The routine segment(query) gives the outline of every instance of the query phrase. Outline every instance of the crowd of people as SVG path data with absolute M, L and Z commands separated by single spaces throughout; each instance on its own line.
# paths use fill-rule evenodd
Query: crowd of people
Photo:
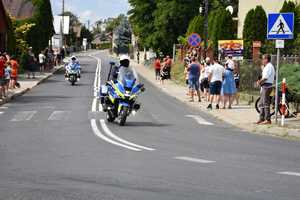
M 44 73 L 43 72 L 51 70 L 53 66 L 57 66 L 61 64 L 65 56 L 65 51 L 63 48 L 55 50 L 51 49 L 46 49 L 42 51 L 36 57 L 32 50 L 32 47 L 29 47 L 27 52 L 23 58 L 22 67 L 27 75 L 27 78 L 30 79 L 30 78 L 35 79 L 36 72 Z M 0 52 L 0 100 L 4 99 L 7 97 L 9 90 L 13 90 L 20 87 L 18 80 L 20 69 L 20 62 L 15 55 L 10 55 L 4 52 Z
M 187 95 L 192 99 L 189 100 L 193 103 L 195 94 L 198 98 L 199 103 L 203 99 L 208 102 L 208 110 L 213 108 L 214 101 L 216 104 L 215 108 L 218 109 L 222 108 L 227 109 L 225 108 L 231 109 L 235 99 L 237 104 L 239 104 L 239 97 L 238 93 L 240 80 L 239 72 L 239 68 L 237 64 L 233 61 L 232 55 L 228 55 L 225 62 L 220 62 L 217 60 L 213 60 L 208 57 L 202 62 L 198 62 L 199 58 L 196 51 L 192 51 L 187 54 L 184 60 L 185 66 L 184 74 L 187 86 L 189 91 Z
M 5 53 L 0 53 L 0 100 L 1 100 L 7 97 L 7 96 L 9 89 L 14 89 L 18 87 L 19 87 L 19 85 L 17 81 L 18 75 L 19 64 L 15 56 L 10 56 L 9 54 Z

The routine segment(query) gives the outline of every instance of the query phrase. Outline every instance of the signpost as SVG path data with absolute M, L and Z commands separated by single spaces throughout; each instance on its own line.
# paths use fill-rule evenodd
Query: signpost
M 277 56 L 276 78 L 276 86 L 275 111 L 275 116 L 276 124 L 278 121 L 278 116 L 277 118 L 279 100 L 278 91 L 279 72 L 280 58 L 280 49 L 285 47 L 284 46 L 284 40 L 289 39 L 293 39 L 294 37 L 294 13 L 272 13 L 268 15 L 268 26 L 267 30 L 268 30 L 267 36 L 268 40 L 276 40 Z
M 193 33 L 189 36 L 188 41 L 189 45 L 193 47 L 196 47 L 200 46 L 201 42 L 201 38 L 199 34 L 195 33 Z

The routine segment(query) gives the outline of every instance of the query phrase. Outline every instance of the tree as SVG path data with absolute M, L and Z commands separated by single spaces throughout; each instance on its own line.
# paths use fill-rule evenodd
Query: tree
M 129 53 L 129 45 L 131 42 L 131 33 L 132 35 L 131 29 L 129 23 L 129 22 L 126 17 L 125 19 L 122 20 L 119 25 L 114 31 L 114 39 L 113 43 L 115 44 L 114 48 L 114 52 L 115 52 L 118 54 L 127 53 L 125 54 Z
M 33 51 L 37 54 L 38 53 L 46 47 L 48 46 L 50 38 L 51 38 L 54 33 L 53 20 L 52 10 L 50 0 L 32 0 L 33 5 L 35 6 L 35 10 L 34 14 L 32 18 L 28 20 L 25 20 L 21 23 L 32 23 L 36 25 L 31 29 L 29 31 L 26 39 L 29 45 L 33 47 Z
M 221 40 L 231 40 L 236 38 L 236 32 L 234 22 L 231 13 L 224 8 L 220 7 L 219 9 L 215 11 L 210 13 L 210 22 L 209 27 L 210 25 L 209 32 L 210 30 L 209 36 L 209 40 L 211 40 L 212 46 L 215 52 L 216 53 L 217 53 L 218 47 L 218 41 Z
M 148 1 L 142 0 L 129 0 L 129 2 L 132 8 L 128 13 L 130 15 L 129 19 L 133 29 L 134 34 L 138 37 L 140 45 L 144 46 L 149 48 L 152 47 L 152 42 L 153 33 L 155 29 L 154 22 L 155 18 L 154 13 L 157 8 L 157 4 L 155 0 Z
M 262 6 L 258 6 L 254 9 L 251 9 L 247 14 L 244 23 L 243 35 L 244 43 L 245 57 L 247 58 L 251 58 L 252 50 L 252 45 L 253 41 L 260 41 L 264 44 L 266 39 L 267 29 L 267 17 L 265 12 Z
M 297 46 L 296 46 L 298 42 L 297 39 L 298 33 L 300 33 L 300 18 L 299 20 L 300 15 L 299 10 L 299 5 L 298 8 L 297 8 L 295 3 L 292 1 L 285 1 L 282 8 L 281 8 L 280 12 L 284 13 L 289 12 L 293 12 L 295 16 L 294 20 L 294 30 L 295 34 L 294 35 L 294 39 L 292 40 L 286 40 L 285 44 L 285 48 L 283 49 L 283 53 L 286 54 L 292 54 L 294 50 Z
M 202 16 L 197 16 L 193 18 L 189 24 L 187 31 L 187 35 L 190 35 L 192 33 L 197 33 L 201 36 L 205 35 L 204 34 L 204 17 Z

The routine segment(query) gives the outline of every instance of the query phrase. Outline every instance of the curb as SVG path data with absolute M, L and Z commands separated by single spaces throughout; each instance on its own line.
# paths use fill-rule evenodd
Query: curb
M 0 106 L 1 106 L 11 101 L 12 100 L 16 99 L 18 97 L 22 96 L 34 88 L 47 80 L 51 77 L 57 72 L 63 68 L 64 67 L 63 65 L 55 69 L 54 70 L 51 74 L 50 74 L 46 76 L 41 79 L 34 85 L 30 88 L 25 88 L 19 92 L 13 94 L 0 102 Z

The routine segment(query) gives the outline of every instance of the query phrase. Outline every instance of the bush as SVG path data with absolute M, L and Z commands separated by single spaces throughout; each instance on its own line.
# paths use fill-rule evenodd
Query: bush
M 279 79 L 281 82 L 283 78 L 286 78 L 288 86 L 291 89 L 298 93 L 300 93 L 300 65 L 298 64 L 284 64 L 280 66 L 280 72 Z

